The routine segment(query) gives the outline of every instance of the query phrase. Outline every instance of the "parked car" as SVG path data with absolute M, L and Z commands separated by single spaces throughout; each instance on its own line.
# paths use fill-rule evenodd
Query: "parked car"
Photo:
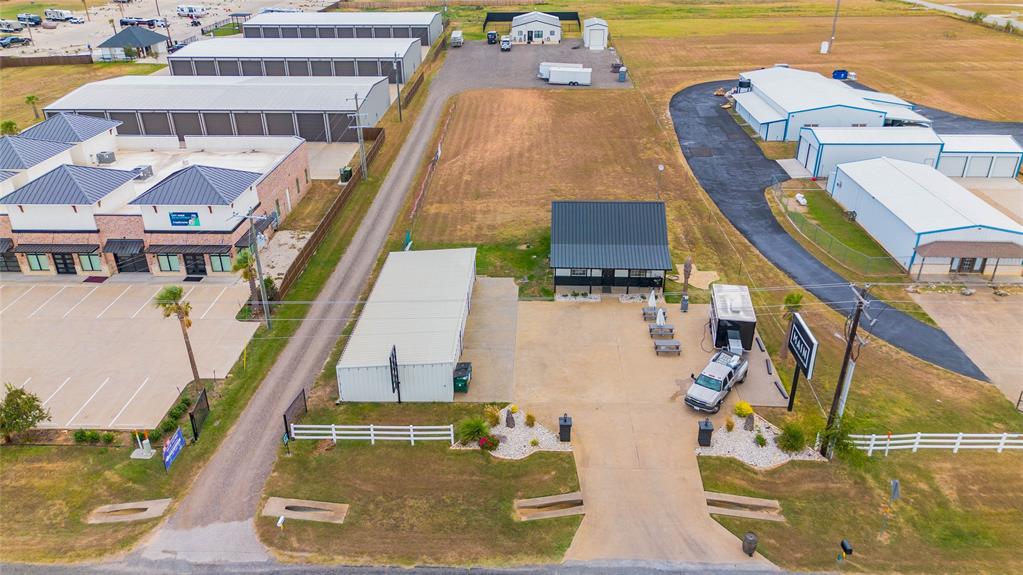
M 744 382 L 748 371 L 748 361 L 744 356 L 725 351 L 719 351 L 714 354 L 699 376 L 691 375 L 693 382 L 686 394 L 684 402 L 695 410 L 710 413 L 717 413 L 728 394 L 735 384 Z
M 16 46 L 21 45 L 30 45 L 32 41 L 28 38 L 13 36 L 8 36 L 6 37 L 0 38 L 0 48 L 7 48 Z
M 156 27 L 167 28 L 169 24 L 165 18 L 160 17 L 149 19 L 148 24 L 151 28 Z
M 35 14 L 26 13 L 22 13 L 17 15 L 17 20 L 22 23 L 31 26 L 39 26 L 42 22 L 42 18 Z
M 498 43 L 498 35 L 496 31 L 492 30 L 487 32 L 487 40 L 488 44 L 492 45 Z
M 450 42 L 450 47 L 461 47 L 463 44 L 463 32 L 460 30 L 456 30 L 451 33 Z
M 148 23 L 148 20 L 144 18 L 132 17 L 122 17 L 119 21 L 119 25 L 123 27 L 126 26 L 133 26 L 142 24 L 144 25 Z
M 0 32 L 9 33 L 15 33 L 24 30 L 24 23 L 14 20 L 0 20 Z
M 195 27 L 197 27 L 202 26 L 202 22 L 196 18 L 192 18 L 190 22 L 190 26 Z
M 506 36 L 502 36 L 500 43 L 500 49 L 503 53 L 503 51 L 511 51 L 512 47 L 511 40 L 509 36 L 505 35 Z
M 83 24 L 87 21 L 86 20 L 80 17 L 73 17 L 69 19 L 68 18 L 67 22 L 73 24 Z
M 168 47 L 167 52 L 169 54 L 171 54 L 179 50 L 180 50 L 186 46 L 186 44 L 181 42 L 177 42 Z

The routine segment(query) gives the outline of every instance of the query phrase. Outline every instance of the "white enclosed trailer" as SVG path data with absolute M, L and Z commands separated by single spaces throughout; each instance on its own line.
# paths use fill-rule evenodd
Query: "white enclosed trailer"
M 548 82 L 551 84 L 576 86 L 577 85 L 583 85 L 587 86 L 591 84 L 591 80 L 592 68 L 577 68 L 551 67 L 549 73 Z
M 582 68 L 583 64 L 571 63 L 541 62 L 538 68 L 538 77 L 545 80 L 549 79 L 550 73 L 550 69 L 554 67 L 563 68 Z

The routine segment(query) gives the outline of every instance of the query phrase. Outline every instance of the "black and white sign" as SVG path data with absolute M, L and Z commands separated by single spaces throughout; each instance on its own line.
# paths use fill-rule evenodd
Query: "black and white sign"
M 818 346 L 818 342 L 799 313 L 794 313 L 793 327 L 788 342 L 788 348 L 792 353 L 796 361 L 798 366 L 803 372 L 807 379 L 812 379 L 813 372 Z

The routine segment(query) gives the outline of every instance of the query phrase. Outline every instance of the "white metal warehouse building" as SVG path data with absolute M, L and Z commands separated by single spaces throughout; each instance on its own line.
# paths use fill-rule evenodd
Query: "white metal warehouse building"
M 257 15 L 243 23 L 243 35 L 247 38 L 418 38 L 424 46 L 429 47 L 443 35 L 443 22 L 440 12 L 377 12 L 302 12 L 292 13 L 276 12 Z
M 178 76 L 300 76 L 387 77 L 392 84 L 399 80 L 406 84 L 422 62 L 422 51 L 417 39 L 293 39 L 287 40 L 254 38 L 250 39 L 216 38 L 192 43 L 168 57 L 171 74 Z M 399 72 L 398 77 L 394 73 L 396 64 Z
M 872 127 L 912 125 L 929 126 L 931 121 L 913 110 L 913 105 L 891 94 L 858 89 L 839 81 L 828 78 L 816 73 L 779 66 L 741 73 L 734 99 L 736 111 L 764 141 L 797 141 L 803 127 Z
M 932 167 L 917 163 L 885 158 L 879 158 L 838 165 L 835 177 L 828 181 L 828 191 L 845 209 L 855 212 L 855 219 L 889 254 L 912 274 L 972 274 L 1020 276 L 1023 259 L 1023 226 Z
M 365 114 L 362 126 L 374 127 L 390 105 L 388 82 L 384 77 L 198 77 L 176 76 L 124 76 L 83 85 L 46 107 L 46 116 L 62 112 L 119 120 L 118 134 L 122 136 L 175 135 L 180 136 L 299 136 L 308 141 L 330 142 L 357 141 L 357 131 L 349 114 L 356 113 L 355 96 L 359 97 L 358 112 Z
M 828 178 L 839 164 L 881 157 L 885 157 L 935 166 L 941 153 L 943 141 L 932 129 L 919 127 L 844 128 L 826 127 L 806 127 L 801 130 L 796 159 L 807 169 L 813 178 Z
M 401 402 L 452 402 L 454 397 L 453 372 L 462 351 L 463 339 L 475 278 L 475 248 L 395 252 L 389 254 L 337 365 L 338 393 L 341 401 L 364 402 L 398 402 L 398 394 L 393 391 L 389 359 L 393 346 L 397 357 Z
M 985 177 L 1014 178 L 1019 173 L 1023 159 L 1023 148 L 1011 135 L 941 135 L 943 149 L 937 167 L 943 174 L 954 177 Z

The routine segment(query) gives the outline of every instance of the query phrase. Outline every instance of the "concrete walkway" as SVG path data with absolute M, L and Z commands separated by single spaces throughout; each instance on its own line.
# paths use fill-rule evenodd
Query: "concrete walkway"
M 929 2 L 922 0 L 903 0 L 904 2 L 947 13 L 960 16 L 966 18 L 970 18 L 974 16 L 975 12 L 973 11 L 937 3 Z M 1000 27 L 1004 27 L 1006 23 L 1010 23 L 1017 28 L 1023 28 L 1023 22 L 1017 19 L 994 15 L 986 15 L 983 20 L 987 24 Z

